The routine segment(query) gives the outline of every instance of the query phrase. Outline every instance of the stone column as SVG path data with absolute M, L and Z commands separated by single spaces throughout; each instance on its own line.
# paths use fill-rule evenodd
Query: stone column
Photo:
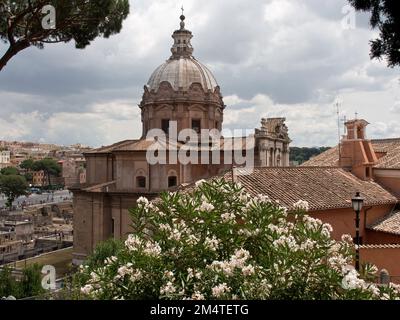
M 264 146 L 263 146 L 260 152 L 260 157 L 261 167 L 266 167 L 267 165 L 267 152 Z

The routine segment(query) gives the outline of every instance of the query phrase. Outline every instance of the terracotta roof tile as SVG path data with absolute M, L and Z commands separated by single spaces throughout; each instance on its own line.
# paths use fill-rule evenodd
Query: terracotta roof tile
M 396 235 L 400 235 L 400 209 L 399 211 L 395 211 L 372 224 L 367 227 L 369 229 L 376 231 L 393 234 Z
M 88 155 L 92 154 L 105 153 L 109 153 L 113 151 L 115 149 L 124 145 L 133 143 L 137 141 L 138 140 L 124 140 L 108 146 L 103 146 L 99 148 L 95 149 L 85 153 L 85 155 L 88 154 Z
M 116 152 L 135 151 L 144 151 L 149 150 L 150 146 L 154 145 L 155 141 L 144 139 L 138 140 L 125 140 L 114 144 L 109 146 L 105 146 L 91 151 L 84 154 L 99 154 Z M 219 148 L 224 151 L 224 147 L 229 148 L 228 150 L 245 150 L 247 141 L 245 137 L 241 137 L 243 138 L 227 139 L 221 138 L 220 145 L 216 144 L 212 148 Z M 158 143 L 160 147 L 166 148 L 166 150 L 178 150 L 185 144 L 178 142 L 171 142 L 159 139 L 157 143 Z M 199 151 L 206 150 L 210 150 L 210 146 L 206 144 L 199 147 L 198 149 Z
M 398 199 L 374 181 L 363 181 L 359 179 L 352 174 L 340 168 L 324 167 L 292 167 L 290 168 L 255 168 L 253 172 L 247 175 L 243 175 L 245 169 L 235 169 L 235 173 L 236 180 L 242 184 L 250 194 L 255 195 L 262 194 L 267 195 L 273 200 L 279 200 L 281 204 L 285 206 L 289 209 L 293 209 L 293 204 L 300 200 L 308 201 L 311 211 L 341 208 L 351 208 L 351 199 L 358 190 L 365 199 L 365 205 L 396 204 Z M 232 173 L 228 172 L 223 176 L 228 180 L 232 181 Z

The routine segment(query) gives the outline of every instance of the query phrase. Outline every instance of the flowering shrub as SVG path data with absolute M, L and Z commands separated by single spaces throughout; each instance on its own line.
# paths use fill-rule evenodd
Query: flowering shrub
M 78 275 L 82 297 L 92 299 L 312 299 L 392 299 L 400 296 L 399 288 L 394 285 L 379 287 L 362 279 L 350 264 L 352 264 L 354 247 L 349 236 L 344 236 L 342 241 L 333 241 L 330 236 L 332 229 L 330 225 L 306 215 L 308 204 L 302 200 L 294 204 L 295 212 L 288 214 L 287 209 L 263 196 L 251 197 L 240 185 L 217 180 L 211 182 L 199 181 L 192 190 L 179 193 L 163 193 L 159 201 L 153 203 L 144 198 L 137 200 L 137 207 L 131 210 L 133 233 L 128 237 L 123 246 L 99 265 L 83 265 Z M 364 275 L 371 276 L 377 269 L 367 265 Z

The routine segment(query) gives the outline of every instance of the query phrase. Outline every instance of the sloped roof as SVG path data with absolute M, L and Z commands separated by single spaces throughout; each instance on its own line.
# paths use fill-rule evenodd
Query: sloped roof
M 160 139 L 157 140 L 159 141 L 143 139 L 137 140 L 125 140 L 114 144 L 109 146 L 105 146 L 85 153 L 85 155 L 110 153 L 115 152 L 140 151 L 148 151 L 152 146 L 155 150 L 157 146 L 161 149 L 170 150 L 178 150 L 184 146 L 184 143 L 177 142 Z M 251 145 L 247 146 L 247 137 L 237 137 L 235 138 L 221 138 L 219 143 L 212 146 L 208 145 L 195 146 L 198 151 L 212 151 L 216 148 L 220 148 L 223 152 L 225 147 L 228 150 L 244 150 L 248 147 L 249 148 L 255 147 Z
M 372 230 L 396 235 L 400 235 L 400 210 L 393 212 L 386 216 L 380 219 L 374 223 L 368 226 L 367 228 Z
M 400 138 L 395 138 L 393 139 L 379 139 L 371 140 L 372 145 L 374 150 L 378 155 L 379 160 L 375 168 L 388 169 L 400 169 Z M 304 166 L 326 166 L 331 167 L 338 166 L 339 158 L 338 145 L 313 158 L 301 165 Z
M 397 203 L 397 198 L 378 184 L 372 181 L 364 181 L 359 179 L 352 174 L 340 168 L 324 167 L 292 167 L 288 168 L 256 168 L 252 171 L 248 171 L 240 168 L 235 169 L 235 181 L 241 183 L 248 192 L 253 195 L 263 194 L 268 196 L 273 200 L 279 200 L 282 205 L 286 206 L 289 210 L 293 208 L 293 204 L 300 200 L 308 201 L 311 211 L 351 207 L 351 199 L 357 191 L 361 192 L 367 206 L 386 204 L 393 204 Z M 232 181 L 232 172 L 228 172 L 223 176 L 227 181 Z

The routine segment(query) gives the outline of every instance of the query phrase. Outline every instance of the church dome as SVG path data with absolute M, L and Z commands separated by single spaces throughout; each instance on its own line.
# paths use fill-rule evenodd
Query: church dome
M 147 86 L 150 91 L 154 90 L 157 91 L 161 83 L 165 81 L 171 84 L 172 88 L 176 91 L 181 90 L 188 90 L 193 83 L 200 83 L 205 91 L 211 90 L 212 92 L 218 85 L 216 79 L 208 68 L 192 57 L 183 57 L 183 56 L 178 59 L 170 59 L 156 69 L 151 76 Z
M 172 55 L 169 60 L 155 70 L 149 80 L 146 88 L 150 91 L 156 91 L 159 89 L 161 82 L 168 82 L 175 91 L 182 90 L 188 90 L 193 83 L 198 83 L 202 85 L 204 92 L 209 90 L 213 91 L 218 85 L 215 78 L 209 69 L 198 61 L 193 56 L 193 48 L 191 42 L 193 36 L 191 31 L 185 29 L 185 17 L 183 14 L 181 17 L 180 29 L 175 31 L 172 36 L 174 43 L 171 49 Z

